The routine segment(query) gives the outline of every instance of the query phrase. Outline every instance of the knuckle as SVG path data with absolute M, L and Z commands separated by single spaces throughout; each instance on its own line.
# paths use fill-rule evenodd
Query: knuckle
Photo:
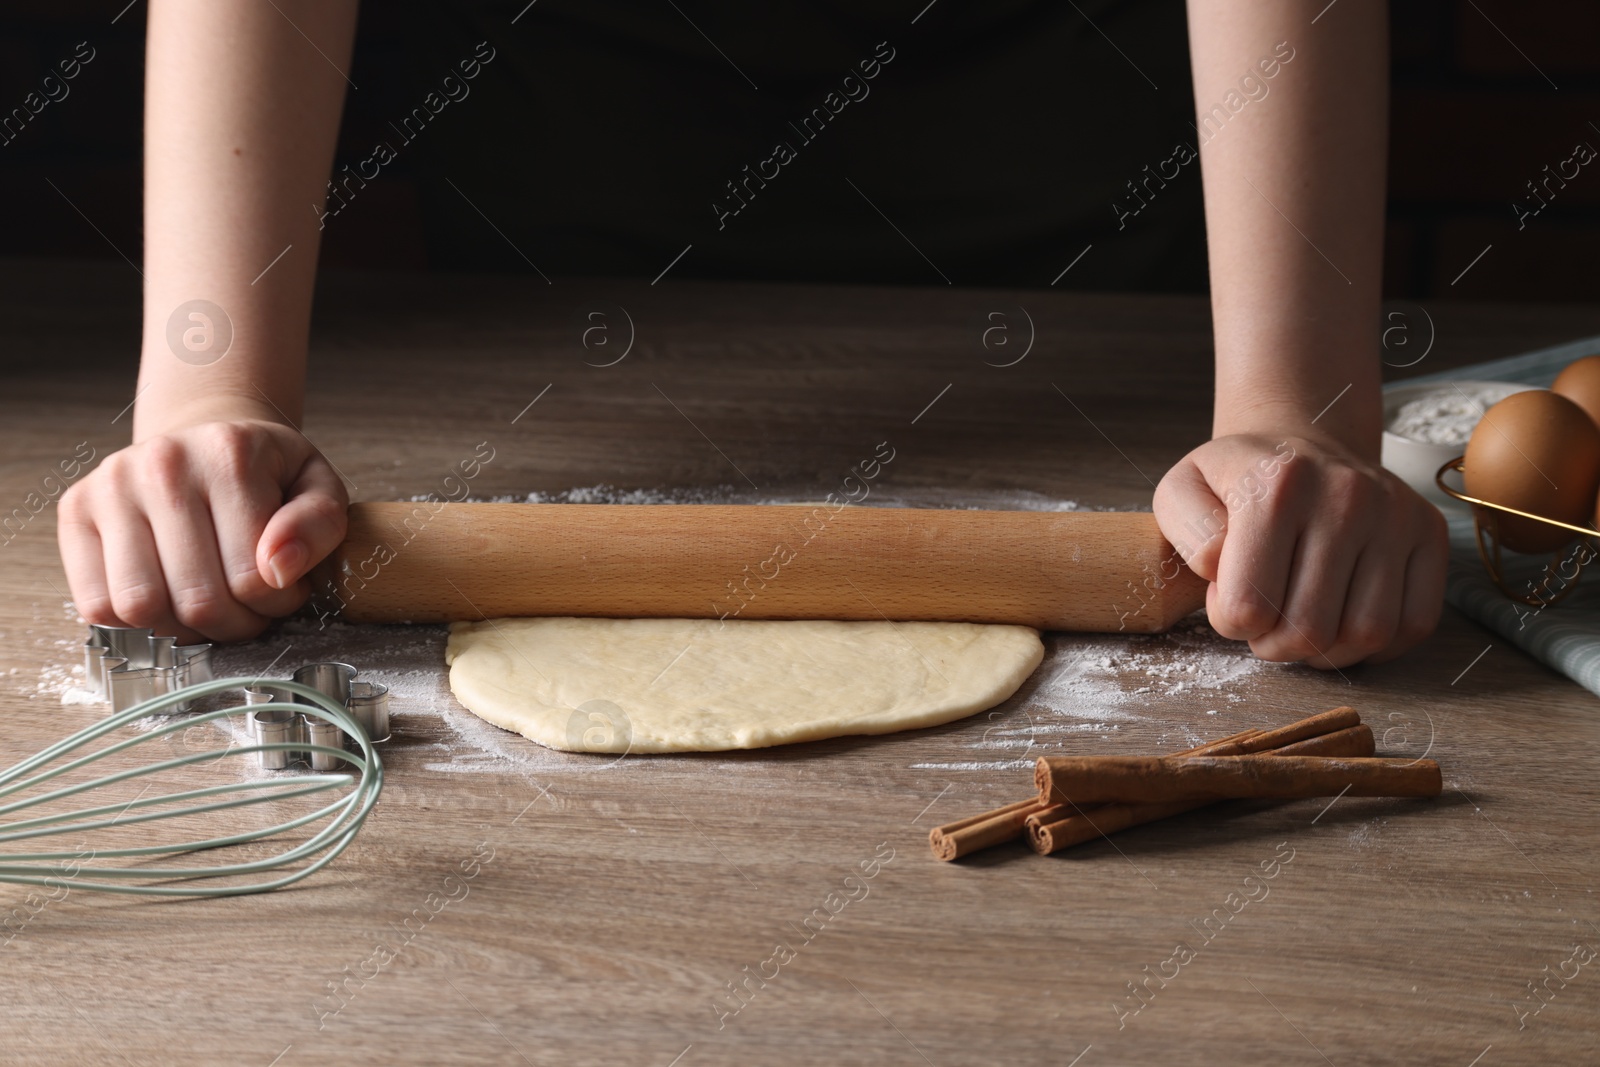
M 1264 522 L 1269 525 L 1276 525 L 1285 521 L 1299 508 L 1303 492 L 1303 476 L 1297 475 L 1292 476 L 1286 473 L 1265 487 L 1261 492 L 1258 503 Z M 1295 484 L 1287 484 L 1292 477 L 1297 480 Z
M 1439 613 L 1435 611 L 1422 616 L 1410 617 L 1403 621 L 1397 631 L 1397 642 L 1408 648 L 1417 644 L 1431 636 L 1437 626 Z
M 201 444 L 208 462 L 220 471 L 242 481 L 252 475 L 258 465 L 259 445 L 257 435 L 246 427 L 231 423 L 215 423 L 204 427 L 201 437 Z
M 88 497 L 82 481 L 68 487 L 58 501 L 58 524 L 63 527 L 89 525 Z
M 131 583 L 112 591 L 111 598 L 116 615 L 132 626 L 154 626 L 164 620 L 167 608 L 167 601 L 164 590 L 158 585 L 150 583 Z
M 1218 595 L 1212 625 L 1220 632 L 1235 639 L 1255 637 L 1271 630 L 1276 620 L 1276 613 L 1256 595 L 1252 593 L 1223 592 Z
M 165 496 L 174 497 L 179 496 L 187 471 L 187 463 L 185 451 L 182 445 L 171 438 L 153 438 L 144 444 L 141 469 L 154 487 Z
M 103 625 L 115 625 L 118 617 L 115 612 L 109 595 L 98 594 L 85 597 L 75 597 L 73 605 L 87 623 Z
M 252 563 L 248 569 L 242 569 L 236 572 L 229 570 L 224 577 L 230 594 L 238 602 L 250 605 L 251 600 L 262 596 L 264 590 L 269 589 Z
M 1366 473 L 1354 467 L 1340 464 L 1327 467 L 1323 472 L 1323 478 L 1329 491 L 1344 495 L 1359 493 L 1369 487 L 1370 479 Z
M 1237 624 L 1235 620 L 1220 609 L 1212 609 L 1207 612 L 1207 624 L 1220 636 L 1229 640 L 1242 640 L 1250 638 L 1250 634 Z
M 1298 635 L 1293 635 L 1276 643 L 1277 654 L 1273 658 L 1285 662 L 1300 662 L 1322 656 L 1318 649 Z
M 127 454 L 128 448 L 106 455 L 98 465 L 70 487 L 68 492 L 74 492 L 86 501 L 97 496 L 102 496 L 115 491 L 129 482 L 130 467 Z
M 1259 659 L 1270 662 L 1295 662 L 1305 657 L 1286 645 L 1277 634 L 1273 633 L 1251 640 L 1250 646 L 1254 655 Z
M 1320 510 L 1340 529 L 1346 529 L 1359 524 L 1371 514 L 1375 494 L 1373 486 L 1364 475 L 1348 468 L 1341 468 L 1329 473 L 1327 485 L 1322 497 Z
M 1269 606 L 1258 602 L 1240 607 L 1235 617 L 1239 625 L 1249 633 L 1257 635 L 1269 632 L 1279 623 L 1278 614 Z
M 1337 639 L 1337 633 L 1333 628 L 1326 625 L 1309 622 L 1300 622 L 1295 631 L 1298 645 L 1303 651 L 1303 658 L 1324 655 L 1331 650 Z
M 192 629 L 207 633 L 215 632 L 230 620 L 231 613 L 226 602 L 213 591 L 205 586 L 194 586 L 173 591 L 173 612 L 179 622 Z
M 1356 651 L 1359 655 L 1364 656 L 1385 648 L 1395 636 L 1395 628 L 1379 619 L 1358 619 L 1350 622 L 1341 632 L 1340 645 Z
M 1385 503 L 1397 509 L 1410 508 L 1415 500 L 1420 498 L 1418 494 L 1396 476 L 1385 470 L 1377 481 L 1374 487 Z
M 1337 635 L 1327 624 L 1302 618 L 1287 621 L 1278 629 L 1279 646 L 1283 653 L 1297 661 L 1325 656 L 1333 650 Z
M 1305 463 L 1284 463 L 1276 468 L 1273 476 L 1266 484 L 1265 491 L 1268 499 L 1276 497 L 1294 497 L 1309 488 L 1312 476 L 1312 467 Z

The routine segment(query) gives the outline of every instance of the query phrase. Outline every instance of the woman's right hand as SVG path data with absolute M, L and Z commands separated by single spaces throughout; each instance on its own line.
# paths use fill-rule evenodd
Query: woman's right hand
M 340 543 L 346 531 L 347 494 L 336 470 L 296 429 L 278 422 L 252 416 L 202 422 L 145 439 L 106 457 L 98 467 L 68 489 L 59 502 L 59 545 L 76 608 L 89 623 L 148 628 L 183 642 L 242 640 L 259 634 L 272 618 L 292 613 L 309 598 L 308 572 Z

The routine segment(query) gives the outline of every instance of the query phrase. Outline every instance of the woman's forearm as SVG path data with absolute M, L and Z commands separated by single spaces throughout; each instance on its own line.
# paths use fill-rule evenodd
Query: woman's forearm
M 320 213 L 336 141 L 356 19 L 357 0 L 153 0 L 149 16 L 145 113 L 145 278 L 140 381 L 134 420 L 134 440 L 242 411 L 277 421 L 300 419 L 311 303 L 320 234 Z M 228 330 L 232 330 L 225 356 L 216 355 Z M 222 312 L 195 306 L 205 300 Z
M 1305 431 L 1311 424 L 1376 462 L 1381 425 L 1378 344 L 1387 130 L 1387 11 L 1383 0 L 1343 0 L 1312 22 L 1310 9 L 1269 0 L 1190 0 L 1189 19 L 1201 149 L 1217 371 L 1213 434 Z M 1269 79 L 1256 62 L 1292 54 Z

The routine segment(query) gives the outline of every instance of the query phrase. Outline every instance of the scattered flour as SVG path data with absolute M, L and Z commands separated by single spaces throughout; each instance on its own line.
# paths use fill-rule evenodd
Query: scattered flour
M 85 701 L 69 698 L 73 691 L 81 688 L 80 684 L 84 679 L 84 669 L 82 663 L 66 666 L 57 663 L 47 663 L 40 671 L 36 684 L 28 699 L 53 698 L 63 704 L 77 704 Z
M 1349 835 L 1347 843 L 1352 850 L 1364 850 L 1377 845 L 1384 828 L 1388 822 L 1388 818 L 1380 816 L 1354 826 Z
M 993 761 L 917 765 L 950 770 L 1004 771 L 1086 734 L 1114 734 L 1126 725 L 1149 722 L 1151 706 L 1169 711 L 1176 702 L 1189 713 L 1218 714 L 1222 707 L 1243 702 L 1252 675 L 1271 667 L 1253 656 L 1245 644 L 1223 640 L 1197 617 L 1181 622 L 1167 635 L 1047 635 L 1047 659 L 1013 699 L 987 714 L 990 725 L 965 747 L 970 751 L 995 753 Z M 1176 741 L 1188 748 L 1216 735 L 1212 728 L 1203 735 L 1186 726 Z
M 1177 701 L 1198 721 L 1246 698 L 1241 693 L 1256 672 L 1270 668 L 1253 657 L 1246 646 L 1220 639 L 1197 616 L 1164 635 L 1048 635 L 1045 662 L 1017 695 L 1000 707 L 952 727 L 951 745 L 975 758 L 913 764 L 919 770 L 1014 772 L 1031 764 L 1035 749 L 1056 750 L 1086 735 L 1114 734 L 1127 724 L 1149 722 L 1151 707 L 1167 710 Z M 309 614 L 281 621 L 255 641 L 217 647 L 214 664 L 218 676 L 285 678 L 303 664 L 332 660 L 353 663 L 362 679 L 389 685 L 395 739 L 383 748 L 386 763 L 444 773 L 520 775 L 539 779 L 554 771 L 605 771 L 617 762 L 546 749 L 461 710 L 451 694 L 443 661 L 446 627 L 322 624 Z M 499 502 L 600 503 L 791 503 L 817 499 L 816 489 L 757 496 L 729 486 L 690 490 L 620 489 L 604 484 L 556 492 L 496 497 Z M 867 502 L 874 505 L 1063 511 L 1090 510 L 1079 503 L 1026 492 L 923 489 L 891 493 L 881 486 Z M 92 704 L 79 666 L 45 666 L 33 693 L 71 704 Z M 699 774 L 736 764 L 713 757 L 652 757 L 657 762 L 693 762 Z M 77 643 L 63 639 L 61 660 L 76 660 Z M 1203 739 L 1186 727 L 1180 740 L 1189 746 Z
M 471 502 L 517 503 L 625 504 L 629 505 L 650 504 L 731 503 L 743 502 L 741 493 L 732 485 L 691 489 L 653 489 L 643 488 L 624 490 L 603 483 L 588 487 L 579 487 L 551 493 L 535 491 L 523 495 L 505 494 L 484 498 L 471 498 Z M 411 497 L 411 501 L 422 501 L 429 498 L 426 494 Z
M 911 769 L 918 769 L 952 771 L 1007 771 L 1033 769 L 1034 761 L 1030 758 L 1000 761 L 971 761 L 916 763 L 911 765 Z
M 85 671 L 81 649 L 83 639 L 59 638 L 47 642 L 55 649 L 56 662 L 47 662 L 41 669 L 33 685 L 22 690 L 29 701 L 44 698 L 68 705 L 92 704 L 98 702 L 83 686 Z M 59 601 L 61 617 L 70 627 L 82 627 L 83 623 L 70 600 Z M 41 615 L 39 602 L 34 601 L 35 620 L 50 622 Z M 45 637 L 35 637 L 32 643 L 39 646 L 47 643 Z M 19 668 L 10 668 L 6 674 L 13 677 L 20 673 Z M 34 628 L 26 628 L 23 632 L 30 635 L 35 633 Z M 0 638 L 4 638 L 6 633 L 0 632 Z
M 479 775 L 512 773 L 530 777 L 585 758 L 554 752 L 486 722 L 458 707 L 450 691 L 444 657 L 447 629 L 444 625 L 321 624 L 314 617 L 298 616 L 279 623 L 256 641 L 217 648 L 214 666 L 218 676 L 238 675 L 286 678 L 304 664 L 333 660 L 353 664 L 360 679 L 389 687 L 392 740 L 380 748 L 386 764 L 397 767 L 419 759 L 424 770 Z
M 586 504 L 795 504 L 815 502 L 826 494 L 810 488 L 779 494 L 755 494 L 728 484 L 707 488 L 672 489 L 650 488 L 622 489 L 604 483 L 554 492 L 535 492 L 467 498 L 469 503 L 563 503 Z M 1079 503 L 1026 491 L 962 491 L 958 493 L 936 489 L 889 490 L 880 486 L 861 502 L 865 506 L 921 507 L 1039 511 L 1098 510 Z M 428 493 L 410 496 L 409 502 L 421 502 L 430 499 Z

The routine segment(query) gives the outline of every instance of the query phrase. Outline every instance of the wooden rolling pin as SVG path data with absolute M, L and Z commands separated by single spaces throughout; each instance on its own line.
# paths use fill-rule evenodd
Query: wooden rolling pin
M 1013 623 L 1055 630 L 1161 632 L 1203 604 L 1206 584 L 1180 563 L 1149 513 L 922 510 L 821 505 L 809 506 L 366 503 L 350 506 L 347 538 L 314 577 L 318 614 L 358 622 L 432 622 L 504 616 L 556 616 L 959 621 Z

